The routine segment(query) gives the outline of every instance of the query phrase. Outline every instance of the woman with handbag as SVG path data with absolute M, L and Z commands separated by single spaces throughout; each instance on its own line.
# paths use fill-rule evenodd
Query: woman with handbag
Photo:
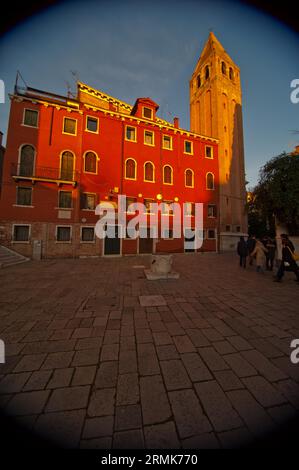
M 293 271 L 296 276 L 296 281 L 299 282 L 299 268 L 296 262 L 296 256 L 294 246 L 287 236 L 281 235 L 282 245 L 282 260 L 280 266 L 274 279 L 274 282 L 280 282 L 283 276 L 286 269 L 285 264 L 286 262 L 290 265 L 288 270 Z

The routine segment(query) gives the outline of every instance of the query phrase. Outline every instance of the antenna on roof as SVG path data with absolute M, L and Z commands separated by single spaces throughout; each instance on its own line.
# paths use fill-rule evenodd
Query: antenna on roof
M 27 84 L 21 74 L 19 70 L 17 70 L 16 80 L 15 83 L 14 92 L 17 93 L 18 91 L 19 85 L 18 87 L 19 78 L 22 81 L 25 86 L 25 88 L 28 88 Z

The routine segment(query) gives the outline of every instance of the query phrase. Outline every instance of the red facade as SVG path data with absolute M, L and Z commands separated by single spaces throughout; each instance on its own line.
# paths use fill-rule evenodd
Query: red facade
M 133 107 L 98 91 L 79 83 L 77 100 L 70 99 L 28 88 L 25 92 L 16 90 L 12 96 L 3 175 L 3 182 L 0 206 L 3 243 L 31 257 L 34 241 L 40 241 L 42 256 L 95 256 L 114 252 L 103 241 L 92 236 L 92 228 L 98 219 L 95 213 L 95 205 L 103 201 L 110 201 L 116 204 L 119 193 L 137 202 L 146 200 L 177 201 L 181 204 L 200 202 L 204 204 L 204 220 L 205 238 L 202 250 L 216 251 L 217 247 L 218 169 L 218 143 L 216 139 L 198 135 L 179 128 L 177 120 L 172 124 L 157 118 L 158 105 L 149 98 L 139 98 Z M 121 254 L 144 252 L 184 252 L 184 239 L 165 239 L 160 232 L 155 239 L 146 241 L 123 239 L 120 248 Z M 128 219 L 133 215 L 127 214 Z

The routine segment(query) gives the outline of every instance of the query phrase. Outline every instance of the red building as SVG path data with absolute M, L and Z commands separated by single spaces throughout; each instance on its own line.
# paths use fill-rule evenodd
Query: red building
M 118 194 L 126 195 L 129 202 L 144 202 L 150 211 L 150 201 L 163 200 L 165 209 L 170 202 L 188 203 L 189 217 L 193 217 L 193 203 L 198 202 L 204 203 L 204 241 L 201 250 L 217 251 L 219 183 L 218 152 L 218 139 L 202 136 L 180 128 L 177 117 L 172 124 L 157 117 L 159 106 L 149 98 L 139 98 L 133 106 L 78 82 L 77 99 L 72 99 L 31 88 L 21 89 L 17 87 L 10 97 L 11 103 L 0 206 L 1 226 L 1 243 L 27 256 L 40 257 L 70 257 L 161 252 L 184 252 L 184 237 L 172 238 L 172 227 L 168 233 L 147 234 L 149 238 L 125 239 L 118 241 L 101 240 L 94 236 L 94 226 L 98 219 L 94 212 L 97 203 L 111 201 L 116 207 Z M 127 213 L 127 220 L 133 215 Z

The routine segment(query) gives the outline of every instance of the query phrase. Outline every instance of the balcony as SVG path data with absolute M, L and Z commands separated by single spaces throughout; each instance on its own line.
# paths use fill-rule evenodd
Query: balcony
M 11 176 L 15 181 L 24 180 L 30 181 L 34 184 L 39 181 L 41 182 L 56 183 L 58 186 L 62 184 L 68 184 L 76 187 L 78 180 L 78 172 L 75 172 L 70 169 L 64 169 L 48 167 L 42 167 L 38 166 L 34 168 L 30 165 L 16 164 L 11 164 Z

